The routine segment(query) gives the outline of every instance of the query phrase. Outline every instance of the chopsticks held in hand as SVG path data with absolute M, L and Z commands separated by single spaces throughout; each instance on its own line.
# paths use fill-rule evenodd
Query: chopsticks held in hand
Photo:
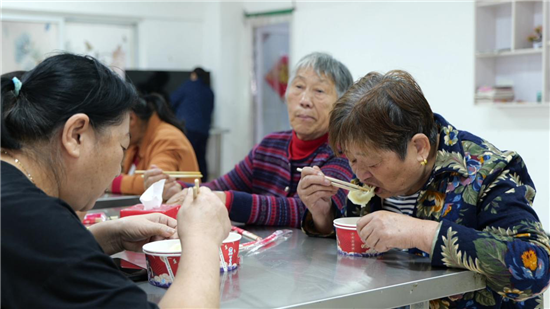
M 219 255 L 221 266 L 224 272 L 227 272 L 228 268 L 228 266 L 225 260 L 221 246 L 219 249 Z M 195 200 L 200 192 L 199 179 L 195 179 L 193 188 L 193 199 Z
M 200 187 L 199 184 L 199 180 L 197 179 L 195 179 L 195 185 L 193 187 L 193 199 L 196 199 L 198 194 L 199 194 Z
M 201 178 L 204 176 L 198 171 L 194 172 L 184 171 L 163 171 L 163 174 L 176 178 Z M 137 170 L 133 173 L 136 174 L 142 174 L 142 178 L 146 170 Z
M 347 182 L 331 177 L 327 176 L 323 176 L 330 181 L 333 186 L 344 189 L 349 191 L 353 190 L 366 191 L 371 191 L 371 188 L 367 188 L 363 187 Z M 302 172 L 302 168 L 297 168 L 297 172 Z

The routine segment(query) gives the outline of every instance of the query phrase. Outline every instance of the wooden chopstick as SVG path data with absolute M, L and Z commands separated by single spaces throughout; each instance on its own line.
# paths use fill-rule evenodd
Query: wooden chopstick
M 197 178 L 195 177 L 201 178 L 204 176 L 199 172 L 175 171 L 163 171 L 163 174 L 177 178 Z M 147 171 L 143 170 L 137 170 L 133 173 L 136 174 L 143 174 Z
M 199 179 L 195 179 L 193 189 L 193 199 L 196 199 L 198 194 L 199 194 L 200 188 L 199 183 Z
M 323 176 L 330 181 L 333 186 L 349 190 L 350 190 L 371 191 L 371 189 L 363 187 L 347 182 L 331 177 L 327 176 Z M 302 168 L 297 168 L 297 171 L 302 172 Z
M 239 234 L 254 241 L 262 240 L 262 237 L 259 236 L 253 233 L 240 228 L 235 226 L 232 226 L 231 230 L 238 233 Z

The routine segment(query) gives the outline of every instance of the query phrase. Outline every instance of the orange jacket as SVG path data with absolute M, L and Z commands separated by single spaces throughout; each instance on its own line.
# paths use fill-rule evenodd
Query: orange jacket
M 113 180 L 111 191 L 114 193 L 133 194 L 141 194 L 145 191 L 144 184 L 144 180 L 141 175 L 127 175 L 134 160 L 135 155 L 139 148 L 139 161 L 135 170 L 147 170 L 153 164 L 157 166 L 164 171 L 199 171 L 198 165 L 195 153 L 189 141 L 181 131 L 175 127 L 161 120 L 155 112 L 148 121 L 148 127 L 144 137 L 138 146 L 130 146 L 127 151 L 123 164 L 123 173 Z M 193 182 L 194 179 L 179 179 L 185 182 Z

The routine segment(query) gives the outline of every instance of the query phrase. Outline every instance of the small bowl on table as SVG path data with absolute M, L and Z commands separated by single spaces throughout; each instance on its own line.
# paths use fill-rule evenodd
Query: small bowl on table
M 347 217 L 343 218 L 334 219 L 333 224 L 336 230 L 337 246 L 338 253 L 347 256 L 370 257 L 378 256 L 380 253 L 373 249 L 368 247 L 361 239 L 357 231 L 357 223 L 361 217 Z
M 145 244 L 142 249 L 146 257 L 148 277 L 149 283 L 155 286 L 167 288 L 171 285 L 176 275 L 182 252 L 181 247 L 180 239 L 170 239 L 166 240 L 157 241 Z M 239 243 L 242 236 L 234 232 L 230 232 L 228 237 L 224 240 L 220 248 L 220 272 L 236 270 L 240 263 L 240 259 L 238 255 L 239 251 Z

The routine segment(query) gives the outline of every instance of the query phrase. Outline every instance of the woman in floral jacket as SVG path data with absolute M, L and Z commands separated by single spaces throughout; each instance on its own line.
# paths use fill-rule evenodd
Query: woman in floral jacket
M 302 227 L 307 234 L 325 236 L 332 234 L 332 219 L 341 216 L 357 216 L 365 214 L 358 222 L 358 232 L 365 243 L 381 253 L 393 248 L 408 249 L 430 256 L 432 265 L 462 268 L 482 274 L 486 277 L 487 289 L 432 301 L 430 305 L 435 308 L 529 308 L 542 307 L 542 294 L 550 281 L 549 259 L 550 249 L 549 240 L 532 206 L 535 195 L 534 185 L 520 156 L 515 151 L 501 151 L 488 142 L 468 132 L 458 130 L 439 115 L 433 113 L 420 88 L 412 76 L 403 71 L 392 71 L 385 75 L 369 73 L 352 87 L 337 103 L 331 113 L 329 128 L 330 145 L 347 158 L 359 182 L 375 187 L 376 196 L 362 209 L 348 201 L 346 208 L 337 209 L 327 196 L 330 191 L 322 173 L 316 168 L 305 168 L 297 191 L 312 215 L 306 216 Z M 318 213 L 326 214 L 320 221 Z

